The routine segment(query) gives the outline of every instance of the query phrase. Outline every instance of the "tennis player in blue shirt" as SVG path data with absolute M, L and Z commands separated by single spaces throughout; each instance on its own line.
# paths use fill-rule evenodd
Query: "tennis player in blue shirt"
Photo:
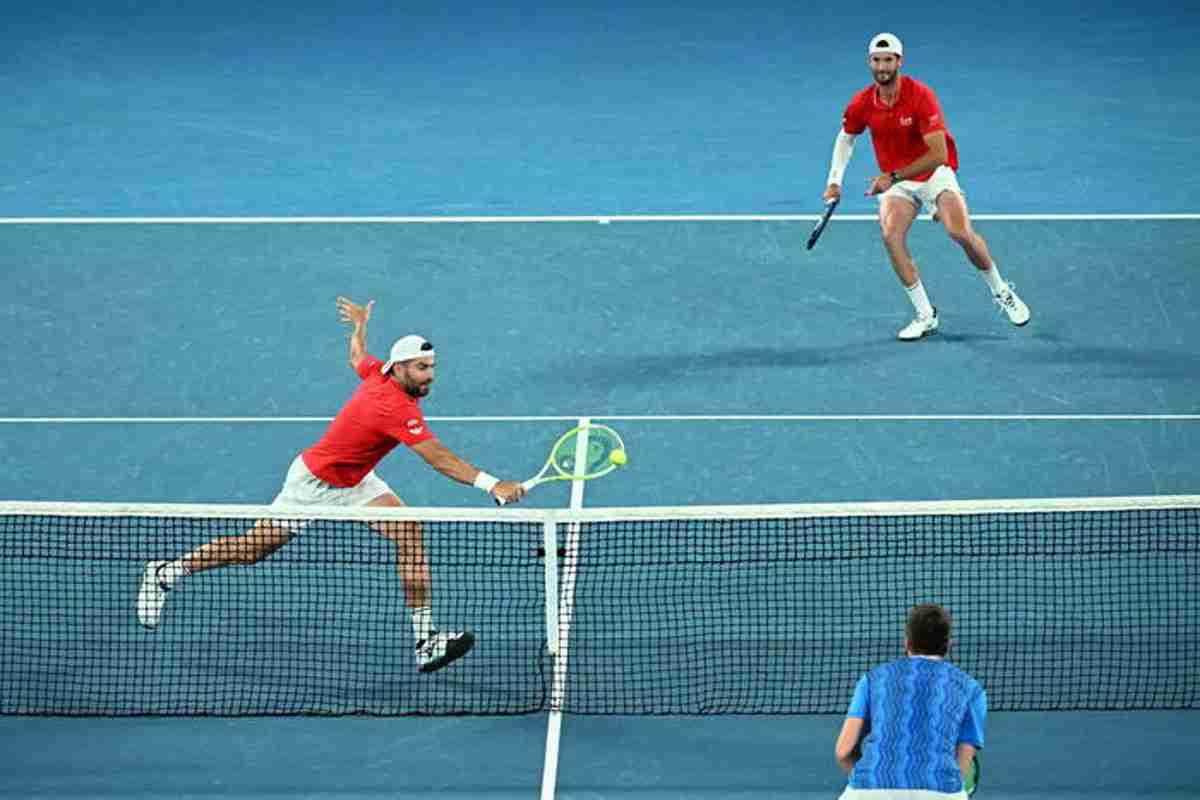
M 938 605 L 924 604 L 911 609 L 906 626 L 906 657 L 876 667 L 859 679 L 836 745 L 836 759 L 850 778 L 841 800 L 944 800 L 967 797 L 963 777 L 970 775 L 976 751 L 983 747 L 987 695 L 976 679 L 944 660 L 950 645 L 951 619 L 947 611 Z

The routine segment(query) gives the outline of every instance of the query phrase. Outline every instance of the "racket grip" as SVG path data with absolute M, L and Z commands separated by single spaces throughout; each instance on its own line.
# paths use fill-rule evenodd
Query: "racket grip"
M 527 492 L 535 486 L 537 482 L 536 479 L 529 479 L 521 483 L 521 485 L 525 490 Z M 503 506 L 507 504 L 501 497 L 493 495 L 496 505 Z

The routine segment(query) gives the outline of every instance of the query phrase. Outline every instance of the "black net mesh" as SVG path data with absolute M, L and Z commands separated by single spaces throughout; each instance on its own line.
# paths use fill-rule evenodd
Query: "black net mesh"
M 560 522 L 559 688 L 546 641 L 543 523 L 503 518 L 421 522 L 433 583 L 433 619 L 440 630 L 472 630 L 478 642 L 470 654 L 439 672 L 420 674 L 394 545 L 364 521 L 310 520 L 292 542 L 258 564 L 190 575 L 169 593 L 158 629 L 139 625 L 134 601 L 146 561 L 178 557 L 208 540 L 245 531 L 252 519 L 0 513 L 0 713 L 90 715 L 171 714 L 516 714 L 550 709 L 589 714 L 835 713 L 844 711 L 857 677 L 873 665 L 901 655 L 906 611 L 919 602 L 941 603 L 955 616 L 953 660 L 984 683 L 993 710 L 1198 708 L 1200 700 L 1200 510 L 1178 508 L 1112 511 L 598 521 Z

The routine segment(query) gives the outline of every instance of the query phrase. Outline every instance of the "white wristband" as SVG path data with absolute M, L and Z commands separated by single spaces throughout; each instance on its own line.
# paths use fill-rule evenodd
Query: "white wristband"
M 499 481 L 497 478 L 481 470 L 480 470 L 473 483 L 475 487 L 485 492 L 490 494 Z

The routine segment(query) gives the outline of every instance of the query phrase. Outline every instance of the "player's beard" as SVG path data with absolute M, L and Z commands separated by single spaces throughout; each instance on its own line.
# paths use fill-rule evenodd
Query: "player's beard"
M 420 398 L 428 395 L 431 387 L 432 381 L 425 382 L 424 384 L 409 381 L 405 381 L 404 390 L 413 398 Z
M 898 70 L 878 70 L 873 72 L 874 78 L 877 84 L 881 86 L 889 86 L 894 84 L 898 74 Z

